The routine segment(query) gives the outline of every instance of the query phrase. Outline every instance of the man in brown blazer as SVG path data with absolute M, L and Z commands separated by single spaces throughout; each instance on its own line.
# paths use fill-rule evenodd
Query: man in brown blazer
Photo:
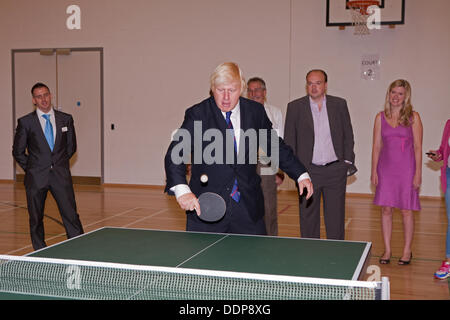
M 327 238 L 344 240 L 345 236 L 345 199 L 347 176 L 354 174 L 357 170 L 354 164 L 355 155 L 353 150 L 354 146 L 353 130 L 347 104 L 344 99 L 326 94 L 327 86 L 327 73 L 322 70 L 311 70 L 306 77 L 306 84 L 307 96 L 288 103 L 285 125 L 284 141 L 293 148 L 295 154 L 306 167 L 314 184 L 315 191 L 312 197 L 307 200 L 303 197 L 299 196 L 300 218 L 300 226 L 301 236 L 307 238 L 320 238 L 320 207 L 321 197 L 323 197 L 324 217 Z

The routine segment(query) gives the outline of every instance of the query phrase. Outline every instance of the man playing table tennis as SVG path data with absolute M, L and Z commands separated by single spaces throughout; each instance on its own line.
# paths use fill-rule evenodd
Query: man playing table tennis
M 273 163 L 279 163 L 279 167 L 291 178 L 298 181 L 300 195 L 306 187 L 307 199 L 313 194 L 313 186 L 304 165 L 296 158 L 291 149 L 276 134 L 264 110 L 257 102 L 241 97 L 246 85 L 241 70 L 237 64 L 230 62 L 218 65 L 210 78 L 211 96 L 186 110 L 184 120 L 178 132 L 188 132 L 191 139 L 188 144 L 190 147 L 188 156 L 181 151 L 180 144 L 187 141 L 173 139 L 165 156 L 166 185 L 165 192 L 175 195 L 180 207 L 187 212 L 186 230 L 191 231 L 265 235 L 264 210 L 264 201 L 260 184 L 261 180 L 256 170 L 258 148 L 262 148 Z M 198 197 L 205 192 L 212 192 L 219 195 L 225 200 L 226 210 L 222 219 L 212 222 L 201 220 L 202 214 Z M 188 187 L 186 177 L 186 161 L 179 161 L 180 156 L 191 159 L 191 178 Z M 234 148 L 227 143 L 230 133 L 234 141 Z M 215 138 L 206 138 L 207 133 Z M 214 161 L 207 159 L 208 153 Z M 197 137 L 201 128 L 201 138 Z M 222 137 L 213 134 L 220 132 Z M 250 138 L 257 136 L 257 140 Z M 257 133 L 252 136 L 252 131 Z

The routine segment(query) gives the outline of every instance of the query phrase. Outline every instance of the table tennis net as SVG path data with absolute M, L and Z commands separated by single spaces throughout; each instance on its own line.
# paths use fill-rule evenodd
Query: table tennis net
M 332 280 L 285 276 L 277 276 L 246 273 L 212 271 L 208 270 L 159 267 L 86 261 L 30 257 L 0 255 L 0 292 L 21 295 L 67 299 L 88 299 L 101 300 L 105 299 L 122 300 L 136 299 L 142 300 L 296 300 L 374 300 L 382 298 L 382 282 Z

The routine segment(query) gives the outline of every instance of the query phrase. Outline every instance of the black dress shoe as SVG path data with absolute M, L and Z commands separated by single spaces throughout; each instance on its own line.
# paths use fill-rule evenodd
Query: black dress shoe
M 412 259 L 412 253 L 411 251 L 410 259 L 408 260 L 403 260 L 399 259 L 398 264 L 399 265 L 409 265 Z
M 379 262 L 381 264 L 389 264 L 390 263 L 390 259 L 381 259 L 380 257 Z
M 389 264 L 390 262 L 390 257 L 387 259 L 380 258 L 379 261 L 380 264 Z

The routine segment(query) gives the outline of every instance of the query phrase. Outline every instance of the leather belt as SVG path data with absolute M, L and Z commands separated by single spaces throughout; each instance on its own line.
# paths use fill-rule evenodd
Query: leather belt
M 339 160 L 336 160 L 322 165 L 318 165 L 314 164 L 312 165 L 319 167 L 326 167 L 339 162 Z

